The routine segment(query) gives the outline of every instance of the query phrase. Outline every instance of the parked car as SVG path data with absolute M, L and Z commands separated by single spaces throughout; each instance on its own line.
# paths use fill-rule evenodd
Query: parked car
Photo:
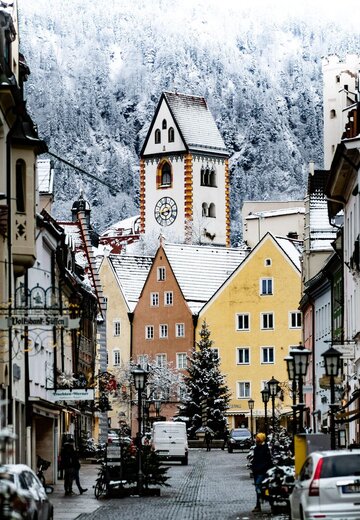
M 291 516 L 292 520 L 315 519 L 315 518 L 343 520 L 360 519 L 360 450 L 315 451 L 307 457 L 295 481 L 293 490 L 290 499 Z
M 248 429 L 244 428 L 232 429 L 227 440 L 227 448 L 229 453 L 232 453 L 234 449 L 238 449 L 242 450 L 249 449 L 252 444 L 252 434 Z
M 0 466 L 0 480 L 4 485 L 7 481 L 12 484 L 12 489 L 17 491 L 20 501 L 26 502 L 25 510 L 22 513 L 22 518 L 29 520 L 53 520 L 53 506 L 49 500 L 45 489 L 33 470 L 29 466 L 21 464 L 6 464 Z

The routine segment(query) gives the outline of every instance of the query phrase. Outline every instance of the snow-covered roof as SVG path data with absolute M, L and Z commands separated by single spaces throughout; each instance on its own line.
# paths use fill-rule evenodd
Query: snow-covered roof
M 287 208 L 269 210 L 256 212 L 255 214 L 249 213 L 245 218 L 248 220 L 254 219 L 258 220 L 260 216 L 262 218 L 281 216 L 296 214 L 304 214 L 305 212 L 305 208 L 303 207 L 289 207 Z
M 219 153 L 228 155 L 224 142 L 213 117 L 207 106 L 206 101 L 204 97 L 195 96 L 177 93 L 165 92 L 163 94 L 177 123 L 188 148 L 194 151 L 206 151 L 212 153 Z
M 164 243 L 164 250 L 181 289 L 185 299 L 193 313 L 197 313 L 201 308 L 247 256 L 248 250 L 244 249 L 217 247 L 177 244 L 170 244 Z
M 53 171 L 51 165 L 51 161 L 47 159 L 37 159 L 36 163 L 36 167 L 38 182 L 38 187 L 39 193 L 53 194 Z
M 140 216 L 136 215 L 115 223 L 109 228 L 101 234 L 101 238 L 106 237 L 116 237 L 131 234 L 139 234 L 139 224 Z
M 297 268 L 301 271 L 301 266 L 302 246 L 302 242 L 298 241 L 294 241 L 283 237 L 274 237 L 276 241 Z
M 138 256 L 134 256 L 122 254 L 109 254 L 109 261 L 112 266 L 129 308 L 130 312 L 134 310 L 153 262 L 153 257 Z

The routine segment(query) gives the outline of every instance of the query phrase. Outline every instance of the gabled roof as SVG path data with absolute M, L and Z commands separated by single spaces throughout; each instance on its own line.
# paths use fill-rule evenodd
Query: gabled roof
M 124 255 L 126 254 L 109 254 L 109 262 L 113 269 L 118 282 L 130 311 L 132 313 L 136 305 L 153 262 L 153 258 L 151 257 Z
M 170 244 L 164 243 L 164 250 L 184 297 L 193 313 L 197 313 L 201 308 L 247 256 L 249 250 L 243 249 L 233 249 L 221 247 L 198 246 L 194 245 L 178 244 Z
M 268 231 L 246 257 L 242 263 L 240 263 L 223 284 L 216 290 L 212 296 L 214 300 L 215 295 L 220 293 L 231 281 L 236 274 L 252 259 L 257 252 L 268 239 L 271 239 L 275 245 L 279 247 L 297 271 L 301 274 L 301 262 L 302 248 L 299 241 L 294 241 L 290 239 L 279 237 L 275 237 Z M 209 298 L 207 302 L 205 302 L 201 310 L 203 310 L 211 303 Z
M 167 104 L 172 115 L 186 147 L 190 151 L 211 153 L 218 155 L 228 156 L 224 142 L 213 117 L 207 106 L 206 101 L 204 97 L 168 92 L 163 92 L 160 99 L 141 152 L 141 156 L 144 151 L 158 113 L 161 105 L 164 101 Z

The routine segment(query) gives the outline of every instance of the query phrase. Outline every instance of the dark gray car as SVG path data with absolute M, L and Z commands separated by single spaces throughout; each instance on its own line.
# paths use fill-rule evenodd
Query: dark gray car
M 228 453 L 232 453 L 234 449 L 246 450 L 250 448 L 252 444 L 252 434 L 248 429 L 244 428 L 237 429 L 232 429 L 228 438 L 227 443 Z

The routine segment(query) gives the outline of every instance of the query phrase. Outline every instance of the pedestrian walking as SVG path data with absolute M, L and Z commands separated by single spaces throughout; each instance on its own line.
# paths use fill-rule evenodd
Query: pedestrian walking
M 63 470 L 64 474 L 64 488 L 66 497 L 73 494 L 72 485 L 73 487 L 74 473 L 74 462 L 73 458 L 74 448 L 72 440 L 67 440 L 64 444 L 61 451 L 61 466 Z
M 212 436 L 210 432 L 210 431 L 207 430 L 205 433 L 205 437 L 206 451 L 211 451 L 211 446 Z
M 224 450 L 225 450 L 226 446 L 227 446 L 227 442 L 229 434 L 229 432 L 227 428 L 225 428 L 223 434 L 223 443 L 221 449 Z
M 88 488 L 82 488 L 81 484 L 80 483 L 80 474 L 79 474 L 81 466 L 78 454 L 74 448 L 73 447 L 73 452 L 72 456 L 73 460 L 74 475 L 74 479 L 77 486 L 80 494 L 86 493 L 87 489 Z
M 255 440 L 256 444 L 254 450 L 252 464 L 252 471 L 254 479 L 255 488 L 256 492 L 256 505 L 252 512 L 261 512 L 261 484 L 265 477 L 267 470 L 272 467 L 272 462 L 270 450 L 266 442 L 266 435 L 263 433 L 257 433 Z

